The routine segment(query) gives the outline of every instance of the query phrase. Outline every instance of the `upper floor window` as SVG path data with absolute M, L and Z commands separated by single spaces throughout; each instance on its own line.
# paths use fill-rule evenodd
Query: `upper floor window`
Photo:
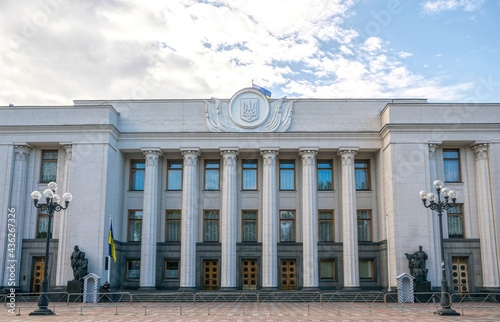
M 128 225 L 128 241 L 141 241 L 142 237 L 142 225 L 143 211 L 141 210 L 129 210 Z
M 245 190 L 257 190 L 257 160 L 242 160 L 242 189 Z
M 295 211 L 293 210 L 281 210 L 280 213 L 280 241 L 283 242 L 294 242 L 295 240 Z
M 166 219 L 165 223 L 166 227 L 165 229 L 166 233 L 166 241 L 169 242 L 177 242 L 181 241 L 181 211 L 179 210 L 167 210 L 166 213 Z
M 130 190 L 133 191 L 143 191 L 144 189 L 145 164 L 145 160 L 131 160 L 130 173 Z
M 356 190 L 369 190 L 371 189 L 370 178 L 370 164 L 369 160 L 355 160 L 355 172 L 356 186 Z
M 334 211 L 332 210 L 319 210 L 318 214 L 319 218 L 319 241 L 322 242 L 333 242 L 334 240 Z
M 57 177 L 57 166 L 58 150 L 42 150 L 42 154 L 41 175 L 40 182 L 42 183 L 55 182 Z
M 372 221 L 371 210 L 358 210 L 357 213 L 358 238 L 358 241 L 372 241 Z
M 167 190 L 181 190 L 182 188 L 182 173 L 183 161 L 181 160 L 169 160 L 168 162 L 167 179 Z
M 447 215 L 448 225 L 448 232 L 449 238 L 465 238 L 464 227 L 464 223 L 463 204 L 456 204 L 455 206 L 450 208 L 447 212 L 448 216 Z
M 258 216 L 256 210 L 243 210 L 242 213 L 242 242 L 257 242 L 257 231 L 258 227 L 257 220 Z
M 220 160 L 205 160 L 205 190 L 219 190 L 219 178 Z
M 460 169 L 460 164 L 459 149 L 443 149 L 444 172 L 445 182 L 461 182 Z
M 204 242 L 218 242 L 219 240 L 219 211 L 217 210 L 205 210 L 204 213 Z
M 295 166 L 294 168 L 295 161 L 293 160 L 280 160 L 280 190 L 295 190 L 295 180 L 294 176 L 295 172 Z
M 48 224 L 49 220 L 48 211 L 46 210 L 38 209 L 37 228 L 36 238 L 46 238 L 49 230 Z M 52 220 L 51 225 L 52 226 L 50 230 L 51 231 L 50 238 L 52 238 L 52 232 L 53 222 Z
M 317 163 L 317 168 L 318 174 L 317 172 L 318 184 L 318 190 L 333 190 L 333 177 L 332 164 L 332 160 L 318 160 Z

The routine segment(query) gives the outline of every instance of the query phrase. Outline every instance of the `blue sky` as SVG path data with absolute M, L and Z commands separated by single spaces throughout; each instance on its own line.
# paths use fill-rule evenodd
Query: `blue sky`
M 500 0 L 415 0 L 411 1 L 339 0 L 233 0 L 105 1 L 35 0 L 28 2 L 8 0 L 0 3 L 0 40 L 3 45 L 0 51 L 1 70 L 0 105 L 49 105 L 72 104 L 72 99 L 229 98 L 239 89 L 250 86 L 252 81 L 270 90 L 274 97 L 349 98 L 427 98 L 432 102 L 500 102 L 500 18 Z

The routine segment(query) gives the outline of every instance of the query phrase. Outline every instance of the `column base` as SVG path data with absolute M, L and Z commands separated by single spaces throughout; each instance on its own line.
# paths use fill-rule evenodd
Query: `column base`
M 434 315 L 445 316 L 461 316 L 461 314 L 450 308 L 443 308 L 439 309 L 433 313 Z
M 219 290 L 219 291 L 224 292 L 234 292 L 239 290 L 235 287 L 221 287 Z
M 304 287 L 300 290 L 302 291 L 309 292 L 315 292 L 320 291 L 319 287 Z
M 342 292 L 359 292 L 363 290 L 358 286 L 347 286 L 349 287 L 345 287 L 340 290 Z

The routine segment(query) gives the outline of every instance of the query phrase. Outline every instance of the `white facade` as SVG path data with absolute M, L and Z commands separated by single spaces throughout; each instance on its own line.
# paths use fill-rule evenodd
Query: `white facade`
M 69 258 L 77 244 L 89 260 L 89 272 L 107 277 L 105 261 L 108 251 L 109 214 L 113 215 L 113 227 L 118 259 L 111 266 L 112 286 L 118 288 L 201 289 L 205 286 L 204 265 L 217 265 L 215 288 L 244 289 L 244 261 L 256 261 L 256 289 L 286 289 L 281 272 L 286 265 L 291 289 L 384 289 L 397 286 L 396 276 L 409 271 L 405 253 L 413 253 L 421 244 L 427 255 L 428 278 L 434 288 L 440 286 L 439 236 L 437 215 L 424 207 L 417 194 L 421 190 L 430 190 L 432 180 L 441 179 L 450 188 L 458 191 L 462 214 L 449 220 L 455 223 L 462 219 L 462 235 L 448 231 L 446 216 L 444 223 L 445 249 L 449 283 L 453 285 L 451 263 L 460 259 L 466 262 L 468 292 L 500 288 L 500 213 L 500 198 L 494 198 L 500 190 L 500 104 L 434 104 L 422 99 L 267 99 L 254 89 L 243 89 L 230 99 L 190 100 L 98 100 L 74 101 L 74 106 L 24 106 L 0 107 L 0 211 L 0 273 L 2 286 L 9 286 L 8 209 L 15 208 L 16 218 L 15 254 L 18 266 L 15 284 L 26 292 L 33 289 L 35 259 L 45 255 L 45 238 L 40 238 L 40 217 L 29 196 L 32 190 L 44 191 L 46 185 L 41 178 L 44 151 L 57 150 L 56 179 L 61 193 L 69 191 L 74 197 L 67 211 L 55 213 L 50 254 L 51 288 L 63 287 L 73 278 Z M 180 211 L 179 241 L 167 241 L 167 211 Z M 255 213 L 256 241 L 243 242 L 243 214 L 246 210 Z M 181 189 L 168 189 L 169 163 L 182 160 Z M 243 163 L 256 159 L 256 189 L 244 189 Z M 458 154 L 459 179 L 446 183 L 447 153 Z M 144 189 L 132 189 L 132 164 L 138 160 L 144 164 Z M 332 189 L 319 189 L 318 166 L 331 163 Z M 140 242 L 131 240 L 131 211 L 142 211 Z M 218 189 L 205 189 L 217 176 L 206 172 L 218 159 Z M 365 186 L 359 190 L 356 174 L 362 164 L 367 165 Z M 178 266 L 178 276 L 166 274 L 168 261 Z M 333 212 L 333 220 L 319 223 L 322 210 L 326 214 Z M 323 241 L 326 235 L 321 226 L 332 230 L 333 241 Z M 218 229 L 216 241 L 206 241 L 214 228 Z M 210 225 L 208 216 L 218 214 L 218 219 Z

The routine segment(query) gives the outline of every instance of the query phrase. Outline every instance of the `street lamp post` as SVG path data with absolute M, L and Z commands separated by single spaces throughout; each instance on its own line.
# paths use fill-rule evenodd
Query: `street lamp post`
M 46 204 L 38 204 L 38 201 L 41 199 L 42 195 L 39 191 L 32 191 L 31 198 L 33 199 L 35 207 L 48 212 L 48 222 L 45 257 L 45 265 L 40 296 L 38 300 L 38 309 L 30 313 L 29 315 L 53 315 L 54 313 L 52 310 L 48 309 L 48 299 L 46 294 L 48 290 L 49 252 L 52 218 L 55 212 L 67 209 L 69 204 L 72 199 L 72 195 L 68 192 L 63 194 L 62 199 L 66 205 L 64 206 L 60 205 L 61 197 L 55 193 L 57 189 L 57 184 L 51 181 L 48 185 L 48 189 L 44 190 L 43 195 L 46 200 Z
M 442 271 L 441 288 L 441 298 L 440 302 L 441 308 L 433 314 L 447 316 L 459 316 L 460 314 L 451 308 L 451 305 L 448 292 L 448 288 L 446 276 L 443 238 L 442 215 L 444 210 L 447 210 L 456 205 L 456 201 L 458 194 L 455 190 L 451 190 L 447 187 L 443 187 L 443 182 L 439 180 L 435 180 L 433 184 L 436 190 L 437 196 L 437 202 L 435 193 L 428 193 L 424 190 L 419 193 L 420 199 L 422 200 L 425 207 L 437 211 L 439 218 L 440 238 L 441 260 L 442 258 L 441 267 Z M 445 199 L 441 201 L 441 193 Z M 427 200 L 429 200 L 429 204 L 427 204 Z M 449 201 L 451 198 L 452 204 Z

